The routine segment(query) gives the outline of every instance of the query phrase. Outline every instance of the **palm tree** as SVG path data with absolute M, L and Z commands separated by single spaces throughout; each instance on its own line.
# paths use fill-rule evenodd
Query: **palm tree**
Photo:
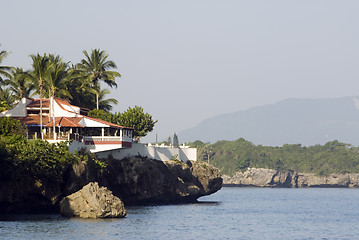
M 12 71 L 11 75 L 9 79 L 4 81 L 5 84 L 10 86 L 9 88 L 13 93 L 16 100 L 20 100 L 24 97 L 29 97 L 32 91 L 34 90 L 35 86 L 31 80 L 31 76 L 28 71 L 23 71 L 23 69 L 21 68 L 16 68 Z
M 0 88 L 0 111 L 2 111 L 6 110 L 11 109 L 14 104 L 16 100 L 14 95 L 13 94 L 10 90 L 9 88 L 4 89 Z
M 93 97 L 97 92 L 92 88 L 92 84 L 91 83 L 86 76 L 85 72 L 83 70 L 79 69 L 78 65 L 72 65 L 68 70 L 68 80 L 67 89 L 72 97 L 71 99 L 68 99 L 71 103 L 72 104 L 76 106 L 80 106 L 86 108 L 93 109 L 96 107 L 96 103 Z
M 10 72 L 12 68 L 13 67 L 5 66 L 1 66 L 0 64 L 0 79 L 0 83 L 4 81 L 4 78 L 2 77 L 10 78 Z M 7 51 L 3 50 L 4 51 L 0 51 L 0 63 L 1 64 L 3 60 L 7 57 L 8 53 Z
M 32 66 L 33 69 L 31 73 L 32 76 L 35 84 L 37 88 L 37 93 L 39 93 L 40 97 L 40 129 L 42 138 L 43 138 L 42 125 L 42 102 L 43 94 L 44 82 L 48 74 L 49 70 L 49 57 L 45 54 L 42 56 L 38 54 L 36 55 L 30 55 L 33 61 Z
M 86 52 L 88 51 L 83 51 L 86 58 L 81 60 L 81 61 L 78 65 L 79 69 L 83 71 L 86 77 L 91 83 L 96 92 L 96 106 L 99 110 L 99 100 L 100 86 L 99 81 L 101 80 L 111 87 L 117 87 L 115 80 L 116 77 L 121 77 L 120 73 L 115 71 L 108 71 L 111 69 L 116 69 L 117 67 L 115 63 L 111 60 L 107 60 L 108 56 L 106 52 L 99 49 L 95 49 L 91 51 L 91 56 Z
M 108 111 L 112 110 L 112 105 L 110 104 L 118 104 L 118 100 L 114 98 L 105 99 L 105 95 L 110 94 L 110 91 L 107 89 L 103 89 L 105 90 L 101 90 L 99 94 L 99 108 L 103 110 Z
M 59 55 L 55 56 L 51 54 L 49 56 L 49 68 L 47 72 L 47 77 L 45 80 L 44 85 L 48 90 L 48 92 L 44 94 L 46 95 L 44 96 L 53 97 L 59 97 L 69 99 L 73 98 L 68 90 L 68 84 L 69 80 L 68 75 L 68 63 L 64 63 L 60 57 Z
M 54 103 L 54 97 L 57 96 L 62 97 L 71 98 L 71 95 L 67 89 L 68 71 L 67 73 L 68 67 L 68 63 L 63 62 L 61 56 L 49 54 L 49 67 L 47 72 L 47 76 L 44 82 L 44 87 L 49 91 L 45 93 L 50 99 L 50 106 L 53 123 L 53 128 L 54 138 L 55 140 L 55 124 Z M 51 116 L 49 114 L 49 123 Z

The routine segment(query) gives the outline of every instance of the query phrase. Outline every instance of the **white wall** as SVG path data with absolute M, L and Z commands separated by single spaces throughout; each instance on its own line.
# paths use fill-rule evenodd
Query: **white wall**
M 54 104 L 54 111 L 55 109 L 54 113 L 55 117 L 77 117 L 78 115 L 79 114 L 72 112 L 68 112 L 71 111 L 75 111 L 72 109 L 67 109 L 70 111 L 67 111 L 62 108 L 61 107 L 57 101 L 55 99 Z M 61 105 L 65 108 L 65 106 L 68 107 L 65 105 Z
M 108 151 L 101 152 L 97 152 L 96 155 L 100 158 L 107 158 L 110 154 L 116 159 L 122 159 L 126 157 L 136 156 L 140 155 L 141 156 L 148 157 L 156 160 L 167 161 L 173 159 L 177 154 L 177 159 L 186 162 L 189 160 L 197 160 L 197 148 L 178 148 L 168 147 L 146 146 L 145 144 L 137 143 L 133 143 L 132 148 L 122 149 L 116 149 Z
M 122 144 L 98 144 L 94 145 L 88 144 L 84 146 L 87 147 L 85 148 L 91 152 L 91 153 L 104 152 L 108 152 L 108 151 L 117 149 L 122 148 Z
M 26 107 L 30 102 L 31 104 L 32 100 L 25 98 L 23 98 L 14 108 L 4 112 L 0 113 L 0 117 L 26 117 Z

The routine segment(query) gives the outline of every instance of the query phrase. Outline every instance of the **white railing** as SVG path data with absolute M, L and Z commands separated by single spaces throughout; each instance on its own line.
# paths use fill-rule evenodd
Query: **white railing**
M 105 137 L 99 136 L 84 136 L 84 141 L 123 141 L 123 138 L 118 136 L 103 136 Z

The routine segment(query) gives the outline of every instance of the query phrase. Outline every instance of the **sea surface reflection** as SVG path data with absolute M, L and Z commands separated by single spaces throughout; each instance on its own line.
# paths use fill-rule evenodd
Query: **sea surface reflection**
M 174 205 L 127 207 L 128 215 L 122 219 L 109 219 L 89 220 L 77 218 L 68 219 L 57 215 L 0 215 L 0 238 L 5 240 L 24 239 L 125 239 L 262 239 L 354 239 L 359 236 L 359 209 L 358 205 L 359 195 L 359 189 L 270 189 L 248 188 L 224 188 L 213 195 L 201 198 L 199 203 Z

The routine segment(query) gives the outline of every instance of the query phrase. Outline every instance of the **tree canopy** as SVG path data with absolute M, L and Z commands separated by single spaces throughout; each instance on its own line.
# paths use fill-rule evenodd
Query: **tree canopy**
M 64 61 L 59 55 L 51 54 L 34 54 L 30 55 L 32 62 L 32 68 L 27 70 L 17 67 L 2 66 L 2 62 L 9 53 L 6 51 L 0 51 L 0 100 L 2 109 L 8 109 L 14 106 L 15 102 L 23 97 L 30 97 L 34 95 L 40 95 L 40 100 L 44 97 L 59 97 L 67 100 L 74 105 L 90 109 L 99 108 L 97 109 L 112 110 L 112 105 L 118 103 L 117 99 L 105 97 L 111 92 L 107 89 L 101 89 L 100 80 L 112 87 L 117 85 L 115 78 L 120 76 L 120 74 L 109 69 L 118 67 L 113 61 L 107 60 L 108 54 L 104 51 L 96 49 L 90 53 L 84 52 L 86 58 L 79 63 L 74 65 Z
M 78 65 L 78 67 L 81 71 L 85 80 L 90 84 L 92 84 L 92 88 L 96 91 L 96 108 L 99 109 L 100 84 L 100 80 L 104 82 L 111 87 L 116 86 L 117 88 L 117 84 L 115 80 L 116 77 L 121 77 L 120 73 L 115 71 L 110 71 L 111 69 L 115 69 L 117 68 L 116 64 L 112 61 L 107 59 L 109 55 L 105 51 L 98 49 L 93 49 L 90 55 L 87 51 L 83 51 L 85 58 L 81 60 L 81 61 Z
M 85 57 L 79 64 L 72 64 L 63 60 L 60 55 L 50 54 L 34 54 L 30 55 L 32 62 L 32 69 L 28 70 L 24 70 L 20 68 L 1 66 L 3 59 L 8 55 L 8 51 L 0 51 L 0 110 L 3 111 L 11 108 L 19 100 L 24 97 L 30 97 L 34 95 L 40 95 L 40 116 L 42 113 L 42 98 L 59 97 L 68 100 L 71 104 L 89 109 L 98 109 L 90 112 L 90 116 L 102 119 L 123 126 L 134 128 L 134 137 L 138 139 L 141 137 L 146 136 L 148 132 L 152 131 L 154 126 L 157 121 L 153 120 L 151 115 L 143 112 L 142 107 L 136 106 L 133 108 L 129 107 L 124 113 L 110 113 L 114 104 L 118 103 L 118 99 L 105 97 L 111 92 L 107 89 L 101 89 L 100 80 L 111 87 L 117 87 L 116 78 L 121 76 L 119 72 L 112 71 L 118 67 L 112 60 L 108 60 L 108 54 L 104 51 L 99 49 L 95 49 L 90 52 L 83 51 Z
M 130 127 L 134 129 L 134 135 L 135 139 L 140 140 L 138 139 L 147 135 L 147 134 L 153 130 L 154 126 L 157 122 L 157 120 L 153 120 L 151 115 L 147 113 L 144 113 L 143 108 L 138 106 L 136 106 L 133 108 L 129 107 L 125 112 L 119 115 L 119 117 L 118 124 L 123 126 Z
M 10 77 L 10 73 L 12 69 L 10 66 L 3 66 L 2 64 L 3 60 L 7 57 L 9 53 L 7 51 L 3 50 L 1 51 L 0 52 L 0 83 L 4 81 L 4 78 L 8 78 Z
M 173 145 L 174 147 L 178 147 L 179 145 L 179 141 L 178 137 L 176 133 L 174 133 L 173 140 Z
M 136 105 L 134 108 L 129 107 L 125 112 L 121 113 L 120 112 L 116 113 L 112 113 L 107 111 L 94 109 L 87 114 L 92 117 L 101 119 L 119 125 L 134 128 L 134 137 L 137 141 L 142 137 L 146 136 L 150 132 L 153 130 L 154 126 L 157 122 L 157 120 L 153 120 L 151 115 L 148 113 L 144 113 L 143 108 Z
M 245 139 L 241 138 L 235 141 L 219 141 L 213 144 L 205 143 L 198 141 L 190 143 L 190 146 L 198 148 L 198 159 L 204 161 L 208 161 L 208 149 L 210 146 L 212 153 L 211 160 L 211 164 L 219 168 L 223 174 L 227 174 L 231 175 L 235 172 L 247 169 L 248 167 L 265 168 L 287 171 L 293 171 L 313 173 L 320 175 L 327 175 L 331 173 L 359 173 L 359 148 L 343 143 L 336 141 L 329 142 L 324 145 L 318 145 L 306 147 L 299 144 L 286 144 L 281 147 L 264 146 L 260 145 L 255 145 Z

